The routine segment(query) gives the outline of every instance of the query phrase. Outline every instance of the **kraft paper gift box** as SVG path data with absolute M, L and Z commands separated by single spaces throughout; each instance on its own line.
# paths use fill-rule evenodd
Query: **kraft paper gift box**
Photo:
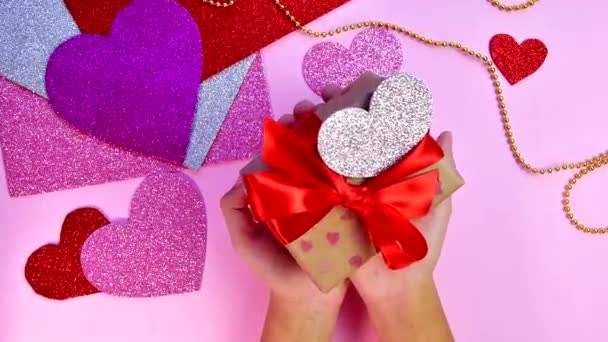
M 295 260 L 322 292 L 327 292 L 346 279 L 359 267 L 379 252 L 370 239 L 370 234 L 361 217 L 356 211 L 339 204 L 332 207 L 324 213 L 315 215 L 297 214 L 292 217 L 281 217 L 280 209 L 289 205 L 290 201 L 297 202 L 297 198 L 291 198 L 289 193 L 276 192 L 262 201 L 252 194 L 263 188 L 262 184 L 270 172 L 276 176 L 274 187 L 280 186 L 283 179 L 286 183 L 299 183 L 297 170 L 292 174 L 285 172 L 280 165 L 278 169 L 268 160 L 288 156 L 292 148 L 303 141 L 296 142 L 290 141 L 301 129 L 302 125 L 291 129 L 274 122 L 266 122 L 263 157 L 254 160 L 241 171 L 254 217 L 265 224 L 279 241 L 284 244 Z M 436 188 L 431 207 L 438 205 L 464 184 L 463 179 L 444 157 L 433 164 L 407 176 L 406 179 L 437 171 Z M 352 186 L 365 186 L 368 180 L 360 179 L 345 179 Z M 315 125 L 314 120 L 321 122 L 314 114 L 300 121 L 309 121 L 303 125 Z M 269 219 L 259 216 L 268 216 L 268 211 L 278 219 Z M 274 135 L 277 141 L 269 142 L 269 135 Z M 278 134 L 268 134 L 277 129 L 282 132 Z M 299 155 L 291 160 L 302 160 L 303 156 Z M 282 231 L 277 226 L 283 225 Z M 317 145 L 314 140 L 311 145 Z M 292 152 L 297 153 L 297 147 Z M 301 186 L 306 186 L 306 180 Z M 415 224 L 415 219 L 410 222 Z M 267 207 L 267 210 L 259 207 Z

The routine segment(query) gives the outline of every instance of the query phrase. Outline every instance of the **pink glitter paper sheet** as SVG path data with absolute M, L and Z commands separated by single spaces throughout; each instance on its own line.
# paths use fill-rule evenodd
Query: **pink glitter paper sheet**
M 204 165 L 217 164 L 221 162 L 248 159 L 261 153 L 264 118 L 272 116 L 269 92 L 261 56 L 258 53 L 242 85 L 208 154 Z
M 99 141 L 83 134 L 71 127 L 54 113 L 48 101 L 9 81 L 0 77 L 0 146 L 2 150 L 10 196 L 24 196 L 116 181 L 143 176 L 159 170 L 175 170 L 177 167 L 137 153 L 124 150 Z

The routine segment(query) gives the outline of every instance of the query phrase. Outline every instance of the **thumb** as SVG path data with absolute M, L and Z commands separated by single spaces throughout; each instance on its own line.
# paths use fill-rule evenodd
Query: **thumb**
M 442 133 L 441 133 L 437 139 L 438 144 L 440 145 L 444 152 L 446 160 L 455 168 L 456 167 L 453 155 L 453 136 L 451 132 L 447 131 L 446 131 Z

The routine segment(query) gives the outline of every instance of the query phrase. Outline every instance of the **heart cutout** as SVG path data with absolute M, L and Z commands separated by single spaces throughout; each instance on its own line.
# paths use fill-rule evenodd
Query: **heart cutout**
M 401 73 L 385 79 L 372 95 L 369 112 L 360 108 L 347 108 L 336 112 L 323 122 L 318 135 L 318 152 L 327 166 L 337 173 L 347 177 L 358 178 L 374 177 L 397 162 L 422 140 L 429 130 L 431 122 L 432 106 L 432 97 L 430 91 L 422 81 L 409 74 Z
M 403 55 L 399 39 L 390 31 L 384 28 L 371 28 L 362 31 L 355 36 L 349 48 L 346 48 L 340 44 L 332 42 L 323 42 L 312 47 L 306 54 L 303 61 L 303 76 L 310 89 L 320 95 L 323 88 L 330 84 L 336 84 L 342 87 L 346 87 L 368 70 L 384 77 L 390 76 L 399 70 L 403 62 Z
M 363 260 L 360 255 L 356 255 L 349 258 L 349 264 L 354 267 L 357 268 L 358 268 L 363 264 Z
M 92 234 L 83 246 L 81 258 L 83 270 L 88 280 L 100 291 L 117 296 L 142 297 L 161 296 L 195 291 L 200 289 L 203 271 L 206 246 L 206 217 L 203 199 L 196 186 L 187 175 L 179 173 L 157 173 L 147 177 L 138 188 L 131 202 L 130 215 L 126 223 L 113 222 Z
M 49 99 L 58 114 L 80 130 L 103 140 L 123 147 L 181 164 L 185 159 L 192 128 L 194 114 L 196 110 L 202 63 L 202 48 L 201 37 L 195 22 L 185 8 L 171 0 L 134 0 L 116 16 L 109 37 L 90 34 L 84 34 L 71 38 L 59 46 L 52 54 L 47 65 L 46 86 Z
M 302 240 L 300 244 L 301 250 L 306 253 L 307 252 L 309 252 L 313 247 L 313 243 L 310 241 L 306 240 Z
M 532 74 L 540 68 L 544 62 L 548 54 L 548 50 L 545 44 L 539 39 L 527 39 L 520 44 L 511 36 L 507 34 L 497 34 L 490 39 L 490 53 L 495 64 L 510 84 L 513 85 L 524 79 Z
M 326 238 L 330 245 L 335 246 L 339 241 L 340 237 L 340 233 L 338 232 L 329 232 L 326 234 Z
M 49 244 L 41 247 L 30 255 L 25 266 L 25 276 L 32 289 L 38 294 L 47 298 L 60 300 L 97 293 L 99 290 L 89 283 L 82 271 L 80 257 L 83 244 L 93 232 L 109 223 L 102 213 L 93 208 L 82 208 L 73 211 L 67 215 L 62 226 L 59 244 Z

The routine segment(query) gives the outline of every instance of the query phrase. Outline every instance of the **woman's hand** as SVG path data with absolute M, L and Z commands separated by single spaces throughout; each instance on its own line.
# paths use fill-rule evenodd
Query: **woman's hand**
M 256 224 L 247 205 L 246 193 L 242 184 L 239 180 L 222 198 L 221 206 L 234 248 L 271 291 L 270 300 L 262 341 L 270 342 L 275 341 L 329 341 L 333 333 L 339 312 L 346 290 L 346 285 L 342 284 L 326 294 L 322 293 L 312 282 L 307 275 L 296 263 L 285 247 L 279 244 L 265 227 Z M 293 114 L 280 119 L 286 125 L 304 113 L 314 110 L 314 106 L 306 101 L 297 105 Z
M 398 271 L 389 270 L 381 255 L 377 255 L 367 262 L 351 276 L 352 282 L 365 302 L 373 324 L 377 331 L 381 341 L 423 341 L 444 342 L 453 341 L 433 280 L 433 273 L 441 251 L 451 212 L 451 201 L 449 198 L 434 209 L 424 218 L 415 223 L 427 240 L 429 251 L 424 259 Z M 372 74 L 365 74 L 346 89 L 342 90 L 336 86 L 326 87 L 328 102 L 317 107 L 316 112 L 323 119 L 340 109 L 348 107 L 358 107 L 367 109 L 371 95 L 382 81 L 379 76 Z M 438 137 L 438 141 L 444 151 L 449 162 L 455 167 L 452 155 L 452 137 L 449 132 L 445 132 Z
M 434 282 L 433 274 L 441 252 L 451 212 L 451 200 L 449 198 L 436 207 L 425 217 L 414 223 L 427 239 L 429 251 L 425 258 L 403 269 L 394 271 L 387 268 L 381 255 L 377 255 L 365 264 L 351 276 L 352 282 L 365 302 L 372 321 L 382 341 L 422 341 L 449 342 L 453 340 Z M 452 155 L 452 138 L 450 133 L 445 133 L 439 136 L 438 140 L 451 164 L 455 167 Z

